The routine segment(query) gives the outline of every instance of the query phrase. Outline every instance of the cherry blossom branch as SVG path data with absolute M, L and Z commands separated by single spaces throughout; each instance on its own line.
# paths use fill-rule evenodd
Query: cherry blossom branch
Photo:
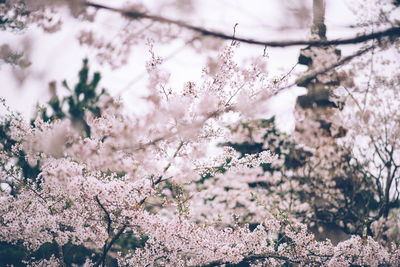
M 148 14 L 134 9 L 126 10 L 107 6 L 90 2 L 85 2 L 85 5 L 99 9 L 103 9 L 119 13 L 122 15 L 132 19 L 149 19 L 158 22 L 172 24 L 201 34 L 204 36 L 210 36 L 226 40 L 238 41 L 243 43 L 266 46 L 273 47 L 283 47 L 304 45 L 315 46 L 341 45 L 356 44 L 375 39 L 379 40 L 385 37 L 398 37 L 400 34 L 400 27 L 394 27 L 381 31 L 369 34 L 348 38 L 328 40 L 300 40 L 278 41 L 265 41 L 238 37 L 215 31 L 209 30 L 180 21 L 170 19 L 160 16 Z
M 174 159 L 178 154 L 181 148 L 183 147 L 184 143 L 185 142 L 181 141 L 176 150 L 172 158 Z M 164 175 L 160 175 L 157 179 L 158 180 L 153 181 L 152 184 L 154 186 L 158 184 L 163 181 L 168 180 L 166 179 L 162 180 L 163 176 Z M 169 168 L 170 168 L 171 164 L 172 163 L 168 163 L 165 168 L 164 167 L 163 173 L 166 173 Z M 147 197 L 144 197 L 139 203 L 140 205 L 144 204 L 144 203 L 147 199 Z
M 240 90 L 244 87 L 245 83 L 244 83 L 239 87 L 238 88 L 238 89 L 233 93 L 225 104 L 225 106 L 228 106 L 231 100 L 237 95 Z
M 172 159 L 176 158 L 176 157 L 178 154 L 181 148 L 183 147 L 184 143 L 185 142 L 181 141 L 178 146 L 174 154 L 173 155 Z M 162 181 L 163 175 L 160 175 L 157 179 L 157 180 L 153 182 L 153 185 L 156 185 Z M 166 166 L 163 171 L 163 173 L 166 173 L 169 168 L 170 168 L 171 164 L 170 161 Z
M 188 45 L 192 43 L 196 40 L 198 40 L 200 35 L 198 36 L 196 36 L 185 42 L 184 44 L 173 51 L 167 56 L 164 58 L 163 59 L 163 63 L 174 57 L 178 54 L 183 51 L 184 48 Z M 133 79 L 124 87 L 118 91 L 118 95 L 120 95 L 125 91 L 129 90 L 131 87 L 133 85 L 144 77 L 147 72 L 148 71 L 144 71 L 138 75 Z M 168 97 L 167 95 L 167 99 L 168 101 Z
M 353 59 L 362 55 L 375 48 L 375 44 L 364 49 L 360 50 L 353 54 L 345 57 L 333 64 L 325 68 L 313 71 L 308 74 L 304 75 L 300 77 L 293 83 L 286 86 L 280 88 L 273 93 L 273 96 L 277 95 L 283 91 L 297 85 L 299 86 L 305 84 L 318 76 L 336 68 L 344 64 Z
M 33 188 L 32 187 L 29 183 L 26 183 L 20 179 L 14 176 L 13 176 L 16 180 L 23 184 L 23 186 L 27 188 L 43 201 L 43 202 L 47 204 L 47 201 L 41 194 L 40 195 L 38 191 Z
M 183 147 L 184 143 L 185 142 L 181 141 L 178 146 L 175 152 L 172 157 L 172 159 L 176 158 L 176 157 L 178 154 L 181 148 Z M 171 165 L 170 161 L 164 169 L 163 168 L 163 173 L 167 172 L 168 168 L 169 169 Z M 157 182 L 156 183 L 160 182 L 162 177 L 161 175 Z
M 318 76 L 336 68 L 337 67 L 342 65 L 353 59 L 362 55 L 366 53 L 375 48 L 375 44 L 370 46 L 364 49 L 360 50 L 355 53 L 345 57 L 342 59 L 331 65 L 327 67 L 322 69 L 318 69 L 308 74 L 303 76 L 296 80 L 296 84 L 300 85 L 303 84 L 307 83 Z
M 176 132 L 163 135 L 151 141 L 147 142 L 143 144 L 138 144 L 133 147 L 133 151 L 137 151 L 142 150 L 149 146 L 155 145 L 160 142 L 167 139 L 171 138 L 181 133 L 186 129 L 200 128 L 206 121 L 212 118 L 218 117 L 220 115 L 234 110 L 234 107 L 230 106 L 223 108 L 210 113 L 203 119 L 198 122 L 199 123 L 193 123 L 191 126 L 193 127 L 186 127 L 181 131 L 176 131 Z

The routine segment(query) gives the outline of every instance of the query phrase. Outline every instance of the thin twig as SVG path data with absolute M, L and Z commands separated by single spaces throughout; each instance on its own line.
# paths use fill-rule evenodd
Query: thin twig
M 233 28 L 234 32 L 233 33 L 232 39 L 231 46 L 235 45 L 235 38 L 234 40 L 236 33 L 236 28 L 238 25 L 238 23 L 236 23 Z
M 363 107 L 363 111 L 365 110 L 368 96 L 369 91 L 371 84 L 372 77 L 374 70 L 374 49 L 372 49 L 371 56 L 370 73 L 368 78 L 367 87 L 364 98 Z
M 263 57 L 267 57 L 268 56 L 267 51 L 267 45 L 265 45 L 264 48 L 263 53 Z
M 350 91 L 344 86 L 342 86 L 346 91 L 348 94 L 353 100 L 357 106 L 360 112 L 363 112 L 363 110 L 358 101 Z
M 299 63 L 297 62 L 290 70 L 290 71 L 283 76 L 280 80 L 281 81 L 282 81 L 292 73 L 292 72 Z
M 166 97 L 167 102 L 169 100 L 168 95 L 165 90 L 165 89 L 164 85 L 160 85 L 160 87 L 161 87 L 163 92 Z
M 246 84 L 244 83 L 239 87 L 238 87 L 236 91 L 235 90 L 234 95 L 233 93 L 225 104 L 225 106 L 228 106 L 230 102 L 237 94 L 244 86 Z

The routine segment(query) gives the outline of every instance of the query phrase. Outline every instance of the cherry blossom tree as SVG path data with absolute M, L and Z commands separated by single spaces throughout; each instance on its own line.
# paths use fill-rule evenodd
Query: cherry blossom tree
M 388 53 L 398 54 L 399 24 L 391 17 L 396 5 L 373 2 L 382 12 L 361 24 L 374 29 L 348 39 L 327 40 L 324 19 L 324 1 L 314 0 L 314 16 L 311 39 L 278 42 L 262 41 L 219 32 L 153 14 L 143 6 L 135 5 L 119 8 L 83 1 L 6 1 L 0 2 L 0 24 L 4 29 L 19 30 L 34 24 L 49 32 L 58 30 L 63 21 L 51 18 L 66 5 L 74 18 L 96 23 L 96 11 L 103 10 L 117 14 L 133 26 L 120 34 L 123 42 L 117 45 L 102 42 L 94 31 L 82 30 L 79 42 L 97 49 L 99 60 L 116 68 L 123 63 L 132 46 L 146 41 L 149 57 L 146 67 L 148 75 L 147 111 L 140 115 L 125 113 L 124 103 L 110 96 L 106 89 L 99 89 L 101 74 L 89 72 L 89 62 L 84 60 L 77 85 L 73 86 L 67 81 L 62 82 L 63 97 L 55 81 L 49 84 L 51 99 L 39 109 L 33 121 L 27 121 L 2 102 L 5 112 L 0 129 L 1 202 L 0 209 L 0 238 L 3 250 L 17 255 L 18 261 L 5 264 L 40 266 L 70 266 L 74 264 L 89 266 L 216 266 L 224 265 L 253 266 L 307 265 L 312 266 L 396 266 L 400 264 L 398 217 L 399 200 L 398 137 L 400 127 L 397 110 L 399 74 L 392 66 L 397 62 L 387 58 Z M 229 40 L 220 47 L 218 56 L 203 69 L 201 82 L 186 81 L 182 91 L 170 89 L 168 71 L 163 68 L 163 60 L 154 47 L 155 42 L 167 45 L 183 31 L 191 32 L 186 42 L 207 38 Z M 234 56 L 241 43 L 280 47 L 307 45 L 300 53 L 299 62 L 310 68 L 292 84 L 285 79 L 271 79 L 266 70 L 265 58 L 261 57 L 246 64 L 237 62 Z M 298 98 L 296 130 L 292 136 L 279 132 L 273 119 L 258 119 L 266 112 L 268 99 L 297 84 L 307 88 L 307 94 Z M 16 54 L 8 45 L 2 45 L 0 56 L 4 62 L 25 68 L 29 65 L 23 54 Z M 337 45 L 360 44 L 360 49 L 347 56 L 341 56 Z M 346 235 L 335 240 L 327 239 L 330 229 L 337 236 L 340 230 Z M 137 30 L 143 20 L 150 23 L 138 35 Z

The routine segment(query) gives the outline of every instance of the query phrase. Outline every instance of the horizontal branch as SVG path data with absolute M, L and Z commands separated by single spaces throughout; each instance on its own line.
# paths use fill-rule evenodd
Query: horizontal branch
M 159 22 L 164 23 L 172 24 L 201 34 L 205 36 L 210 36 L 222 39 L 242 42 L 243 43 L 273 47 L 283 47 L 304 45 L 315 46 L 342 45 L 362 43 L 369 40 L 377 39 L 381 39 L 385 37 L 398 37 L 400 34 L 400 27 L 394 27 L 381 31 L 369 34 L 348 38 L 328 40 L 299 40 L 277 41 L 265 41 L 229 35 L 216 31 L 208 30 L 204 28 L 192 25 L 178 20 L 174 20 L 159 16 L 149 14 L 132 9 L 126 10 L 89 2 L 85 2 L 85 5 L 99 9 L 103 9 L 119 13 L 124 16 L 133 19 L 148 19 Z

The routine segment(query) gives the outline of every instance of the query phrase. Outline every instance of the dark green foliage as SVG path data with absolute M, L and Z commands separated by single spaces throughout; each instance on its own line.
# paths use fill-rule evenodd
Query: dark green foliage
M 25 183 L 32 183 L 36 184 L 37 187 L 39 187 L 41 182 L 40 178 L 38 178 L 39 172 L 40 174 L 39 162 L 38 162 L 33 166 L 29 165 L 26 159 L 25 154 L 23 151 L 19 151 L 17 165 L 21 168 L 23 177 Z
M 0 0 L 0 30 L 7 31 L 5 30 L 14 31 L 20 31 L 26 28 L 26 25 L 21 18 L 30 14 L 26 11 L 25 5 L 22 1 L 17 3 L 14 3 L 12 7 L 11 8 L 6 6 L 5 0 Z M 13 17 L 9 16 L 7 13 L 8 9 L 13 11 L 14 15 Z
M 118 251 L 120 251 L 124 256 L 130 249 L 142 248 L 144 247 L 148 238 L 147 236 L 143 236 L 139 237 L 135 236 L 132 231 L 127 231 L 119 240 L 115 242 L 115 247 L 118 247 Z
M 212 178 L 214 176 L 209 172 L 206 173 L 202 175 L 200 180 L 196 181 L 196 183 L 201 184 L 202 184 L 208 179 Z
M 25 266 L 22 262 L 26 255 L 27 251 L 22 245 L 12 245 L 5 242 L 0 242 L 0 266 L 2 267 L 8 265 L 13 265 L 16 267 Z
M 3 145 L 3 149 L 6 151 L 10 151 L 11 153 L 11 148 L 16 144 L 16 143 L 17 142 L 10 138 L 10 135 L 9 130 L 11 125 L 10 125 L 11 123 L 9 119 L 4 119 L 0 124 L 0 136 L 1 144 Z
M 3 150 L 6 151 L 9 156 L 16 158 L 17 162 L 16 164 L 21 170 L 25 183 L 36 183 L 40 184 L 40 181 L 35 180 L 40 172 L 39 165 L 34 166 L 30 166 L 26 160 L 24 151 L 19 151 L 17 154 L 12 151 L 12 147 L 18 143 L 11 138 L 10 128 L 11 124 L 10 118 L 4 118 L 0 123 L 0 142 L 3 146 Z M 13 194 L 15 193 L 14 188 L 11 193 Z
M 262 149 L 263 143 L 251 143 L 247 141 L 246 142 L 240 143 L 227 143 L 223 144 L 232 147 L 237 151 L 239 151 L 242 155 L 249 154 L 259 153 L 264 150 Z
M 48 108 L 42 109 L 40 115 L 43 120 L 46 121 L 57 119 L 69 118 L 74 123 L 83 128 L 83 135 L 90 138 L 90 128 L 85 119 L 85 111 L 87 110 L 93 113 L 95 117 L 101 116 L 100 107 L 98 106 L 98 102 L 101 96 L 107 92 L 103 89 L 99 92 L 95 91 L 101 78 L 101 73 L 95 72 L 91 81 L 89 81 L 89 76 L 88 59 L 83 59 L 83 66 L 79 73 L 79 81 L 72 90 L 64 79 L 63 83 L 63 87 L 67 89 L 71 94 L 60 99 L 55 93 L 48 103 Z M 50 111 L 50 115 L 47 115 L 48 111 Z
M 24 23 L 10 19 L 5 16 L 1 16 L 0 14 L 0 29 L 4 31 L 6 30 L 19 31 L 25 28 L 26 27 Z
M 13 264 L 16 267 L 22 266 L 26 266 L 22 261 L 28 261 L 31 259 L 49 259 L 53 254 L 57 257 L 59 257 L 59 249 L 56 243 L 46 243 L 41 246 L 37 251 L 30 251 L 25 248 L 22 244 L 13 245 L 5 242 L 0 242 L 0 267 L 1 267 Z M 82 266 L 85 262 L 87 258 L 90 258 L 93 260 L 96 260 L 98 256 L 91 258 L 93 253 L 95 252 L 80 245 L 74 245 L 70 243 L 64 245 L 62 249 L 64 257 L 64 260 L 67 266 L 77 265 Z
M 81 126 L 83 129 L 82 135 L 90 137 L 90 128 L 85 119 L 85 110 L 88 110 L 96 116 L 100 116 L 100 108 L 98 105 L 98 101 L 101 96 L 107 92 L 103 89 L 98 93 L 96 89 L 101 78 L 100 73 L 94 73 L 92 80 L 88 81 L 89 72 L 88 63 L 88 59 L 83 59 L 83 66 L 79 73 L 79 82 L 74 88 L 74 90 L 69 89 L 66 81 L 63 82 L 64 87 L 72 93 L 60 99 L 55 93 L 48 103 L 48 107 L 40 110 L 36 116 L 41 117 L 45 122 L 51 120 L 67 118 L 69 119 L 79 127 Z M 40 171 L 39 162 L 34 166 L 30 166 L 27 161 L 24 152 L 20 151 L 16 154 L 12 152 L 12 148 L 17 142 L 12 139 L 10 131 L 11 122 L 9 118 L 4 118 L 2 122 L 0 122 L 0 141 L 3 146 L 3 150 L 8 152 L 10 156 L 16 158 L 17 162 L 16 164 L 20 169 L 25 183 L 32 183 L 39 187 L 40 185 L 40 180 L 36 180 Z M 32 119 L 32 125 L 34 126 L 34 119 Z M 49 111 L 51 115 L 47 115 Z M 15 193 L 14 189 L 11 193 Z

